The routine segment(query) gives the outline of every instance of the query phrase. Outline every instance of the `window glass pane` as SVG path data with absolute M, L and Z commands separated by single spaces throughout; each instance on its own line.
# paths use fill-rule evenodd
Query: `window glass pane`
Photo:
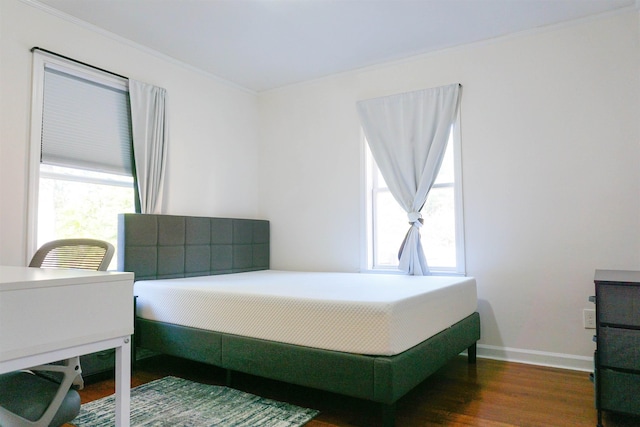
M 94 238 L 108 241 L 117 248 L 117 214 L 122 213 L 130 213 L 135 211 L 134 202 L 134 193 L 132 184 L 124 185 L 117 180 L 123 177 L 114 176 L 116 185 L 106 183 L 104 175 L 99 179 L 83 181 L 56 178 L 52 173 L 43 173 L 40 179 L 38 210 L 38 247 L 51 240 L 66 238 Z M 117 269 L 117 255 L 114 255 L 109 269 Z
M 443 269 L 455 268 L 456 264 L 454 194 L 453 187 L 445 187 L 441 188 L 433 188 L 422 211 L 424 224 L 420 231 L 423 248 L 429 266 Z M 376 208 L 376 217 L 374 229 L 375 243 L 375 267 L 394 267 L 398 265 L 398 251 L 409 228 L 407 215 L 388 191 L 382 191 L 378 193 Z
M 450 137 L 440 169 L 437 177 L 434 184 L 451 183 L 455 181 L 454 169 L 453 146 L 452 138 Z
M 387 184 L 378 167 L 377 166 L 375 167 L 377 183 L 377 188 L 381 189 L 383 188 L 387 188 Z
M 424 224 L 421 230 L 421 239 L 427 262 L 430 267 L 449 268 L 456 268 L 456 262 L 455 213 L 454 208 L 454 191 L 453 187 L 442 187 L 440 188 L 432 188 L 430 192 L 426 203 L 422 210 L 422 214 L 424 219 Z
M 409 229 L 407 215 L 394 198 L 389 191 L 379 191 L 377 194 L 377 200 L 374 223 L 375 253 L 375 258 L 374 262 L 376 267 L 392 267 L 398 265 L 398 251 L 406 233 Z

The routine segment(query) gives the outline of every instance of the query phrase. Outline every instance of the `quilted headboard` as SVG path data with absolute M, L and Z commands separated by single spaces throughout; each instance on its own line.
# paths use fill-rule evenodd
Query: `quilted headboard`
M 120 214 L 118 220 L 118 271 L 135 272 L 135 280 L 145 280 L 222 274 L 269 269 L 269 247 L 270 241 L 269 222 L 265 220 L 218 218 L 168 215 L 138 214 Z

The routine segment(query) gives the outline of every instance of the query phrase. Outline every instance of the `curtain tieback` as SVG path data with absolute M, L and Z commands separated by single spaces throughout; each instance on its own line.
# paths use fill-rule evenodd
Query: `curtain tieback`
M 422 217 L 421 213 L 417 212 L 413 211 L 415 212 L 409 212 L 408 214 L 409 224 L 418 228 L 419 228 L 423 225 L 424 221 Z

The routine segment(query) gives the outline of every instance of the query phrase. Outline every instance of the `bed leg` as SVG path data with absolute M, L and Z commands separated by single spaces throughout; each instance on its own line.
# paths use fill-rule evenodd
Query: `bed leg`
M 395 427 L 395 423 L 396 403 L 391 404 L 381 404 L 382 410 L 382 423 L 383 427 Z
M 225 383 L 227 387 L 232 387 L 232 370 L 230 369 L 226 369 L 226 378 Z
M 475 364 L 477 359 L 477 343 L 472 344 L 474 345 L 469 346 L 467 350 L 468 356 L 468 364 Z

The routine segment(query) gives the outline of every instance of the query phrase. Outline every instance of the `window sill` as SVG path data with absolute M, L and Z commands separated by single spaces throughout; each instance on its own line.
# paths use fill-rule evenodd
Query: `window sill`
M 396 269 L 390 269 L 392 268 L 386 269 L 380 268 L 378 269 L 364 269 L 360 270 L 360 273 L 367 274 L 377 274 L 400 275 L 405 275 L 406 273 Z M 429 276 L 448 276 L 465 277 L 466 275 L 465 273 L 457 272 L 453 271 L 439 270 L 431 270 Z

